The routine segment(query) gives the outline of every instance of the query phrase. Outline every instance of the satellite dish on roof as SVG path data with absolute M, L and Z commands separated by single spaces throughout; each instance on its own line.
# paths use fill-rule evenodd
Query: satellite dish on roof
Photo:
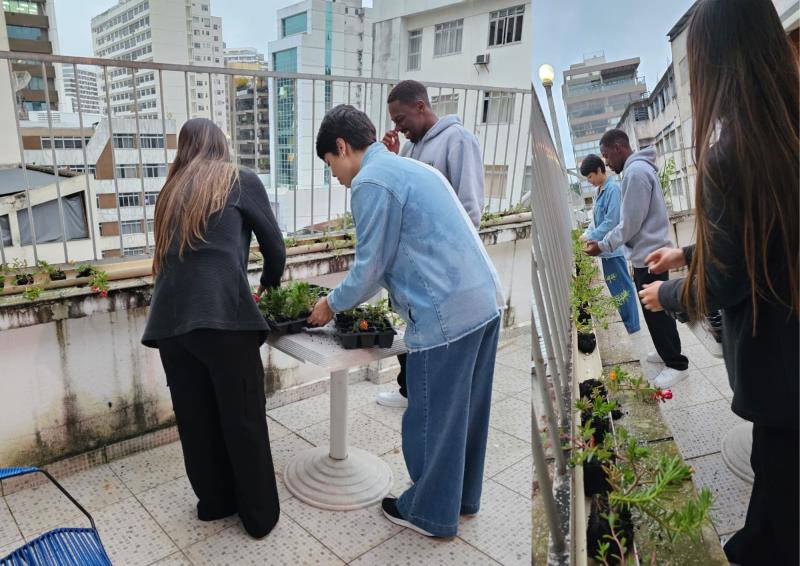
M 31 79 L 31 74 L 27 71 L 14 71 L 14 91 L 17 92 L 27 87 Z

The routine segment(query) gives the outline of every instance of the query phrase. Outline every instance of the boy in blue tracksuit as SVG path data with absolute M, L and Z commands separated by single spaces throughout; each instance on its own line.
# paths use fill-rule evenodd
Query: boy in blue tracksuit
M 428 536 L 447 537 L 456 535 L 460 514 L 475 514 L 479 508 L 488 429 L 493 373 L 500 326 L 500 312 L 504 304 L 498 276 L 468 216 L 449 183 L 436 169 L 412 159 L 397 156 L 376 140 L 375 128 L 364 113 L 346 104 L 329 110 L 320 127 L 315 149 L 342 184 L 352 188 L 352 207 L 357 241 L 355 262 L 344 281 L 317 304 L 309 319 L 310 324 L 324 325 L 338 312 L 352 308 L 375 294 L 381 287 L 388 290 L 394 309 L 406 322 L 408 408 L 404 414 L 402 428 L 404 457 L 413 485 L 397 499 L 386 497 L 381 505 L 387 519 Z
M 598 191 L 593 210 L 593 222 L 580 238 L 584 241 L 602 241 L 608 232 L 619 224 L 621 197 L 620 188 L 616 181 L 608 176 L 603 160 L 598 155 L 590 154 L 581 163 L 580 172 Z M 600 254 L 604 276 L 610 292 L 614 297 L 627 290 L 628 295 L 618 310 L 628 333 L 632 334 L 640 330 L 640 325 L 636 300 L 637 295 L 630 277 L 622 247 Z

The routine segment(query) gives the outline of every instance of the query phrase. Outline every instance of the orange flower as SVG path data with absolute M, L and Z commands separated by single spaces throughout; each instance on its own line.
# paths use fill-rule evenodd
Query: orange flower
M 613 381 L 617 380 L 617 375 L 616 371 L 612 370 L 609 374 L 609 378 L 612 382 Z
M 368 322 L 365 320 L 361 320 L 359 323 L 359 329 L 363 331 L 364 331 L 368 330 L 369 326 Z

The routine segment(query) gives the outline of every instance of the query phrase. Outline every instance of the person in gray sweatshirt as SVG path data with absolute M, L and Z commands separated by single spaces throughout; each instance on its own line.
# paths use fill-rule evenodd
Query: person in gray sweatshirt
M 657 176 L 656 153 L 652 147 L 635 152 L 631 149 L 627 134 L 618 128 L 606 132 L 600 140 L 600 151 L 608 166 L 618 174 L 622 174 L 621 189 L 622 199 L 619 224 L 600 241 L 587 241 L 585 250 L 589 255 L 596 256 L 603 252 L 611 252 L 622 246 L 634 269 L 634 281 L 638 292 L 658 280 L 668 280 L 668 272 L 651 274 L 644 260 L 650 253 L 662 247 L 673 247 L 669 237 L 670 224 L 660 183 Z M 657 387 L 667 388 L 688 377 L 688 359 L 682 354 L 681 343 L 675 320 L 664 312 L 654 312 L 644 309 L 643 315 L 656 349 L 655 353 L 647 354 L 647 361 L 666 365 L 653 381 Z
M 405 80 L 394 86 L 387 97 L 388 113 L 395 125 L 394 129 L 387 131 L 382 140 L 387 149 L 399 155 L 420 161 L 439 170 L 451 185 L 476 229 L 479 229 L 484 203 L 484 170 L 481 149 L 477 139 L 470 131 L 463 127 L 458 116 L 449 115 L 439 118 L 432 110 L 426 87 L 418 81 Z M 399 391 L 380 393 L 377 398 L 378 404 L 394 407 L 407 407 L 407 396 L 405 374 L 405 355 L 399 355 L 401 370 L 397 377 Z M 401 147 L 399 133 L 409 141 Z

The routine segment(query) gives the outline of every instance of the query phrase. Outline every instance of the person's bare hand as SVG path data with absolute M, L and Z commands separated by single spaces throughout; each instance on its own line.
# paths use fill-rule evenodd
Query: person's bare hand
M 587 241 L 583 250 L 587 255 L 592 256 L 598 256 L 602 251 L 599 246 L 599 244 L 595 241 Z
M 390 130 L 385 133 L 382 142 L 386 147 L 390 151 L 398 155 L 400 148 L 400 144 L 398 132 L 394 130 Z
M 317 302 L 311 314 L 306 321 L 313 326 L 324 326 L 333 319 L 334 313 L 328 304 L 327 297 L 322 297 Z
M 648 267 L 650 272 L 656 274 L 687 265 L 682 248 L 673 248 L 663 247 L 649 254 L 645 259 L 645 263 Z
M 644 308 L 650 311 L 655 312 L 662 311 L 663 309 L 658 297 L 658 292 L 663 281 L 656 281 L 648 284 L 644 284 L 642 289 L 639 293 L 640 300 Z

